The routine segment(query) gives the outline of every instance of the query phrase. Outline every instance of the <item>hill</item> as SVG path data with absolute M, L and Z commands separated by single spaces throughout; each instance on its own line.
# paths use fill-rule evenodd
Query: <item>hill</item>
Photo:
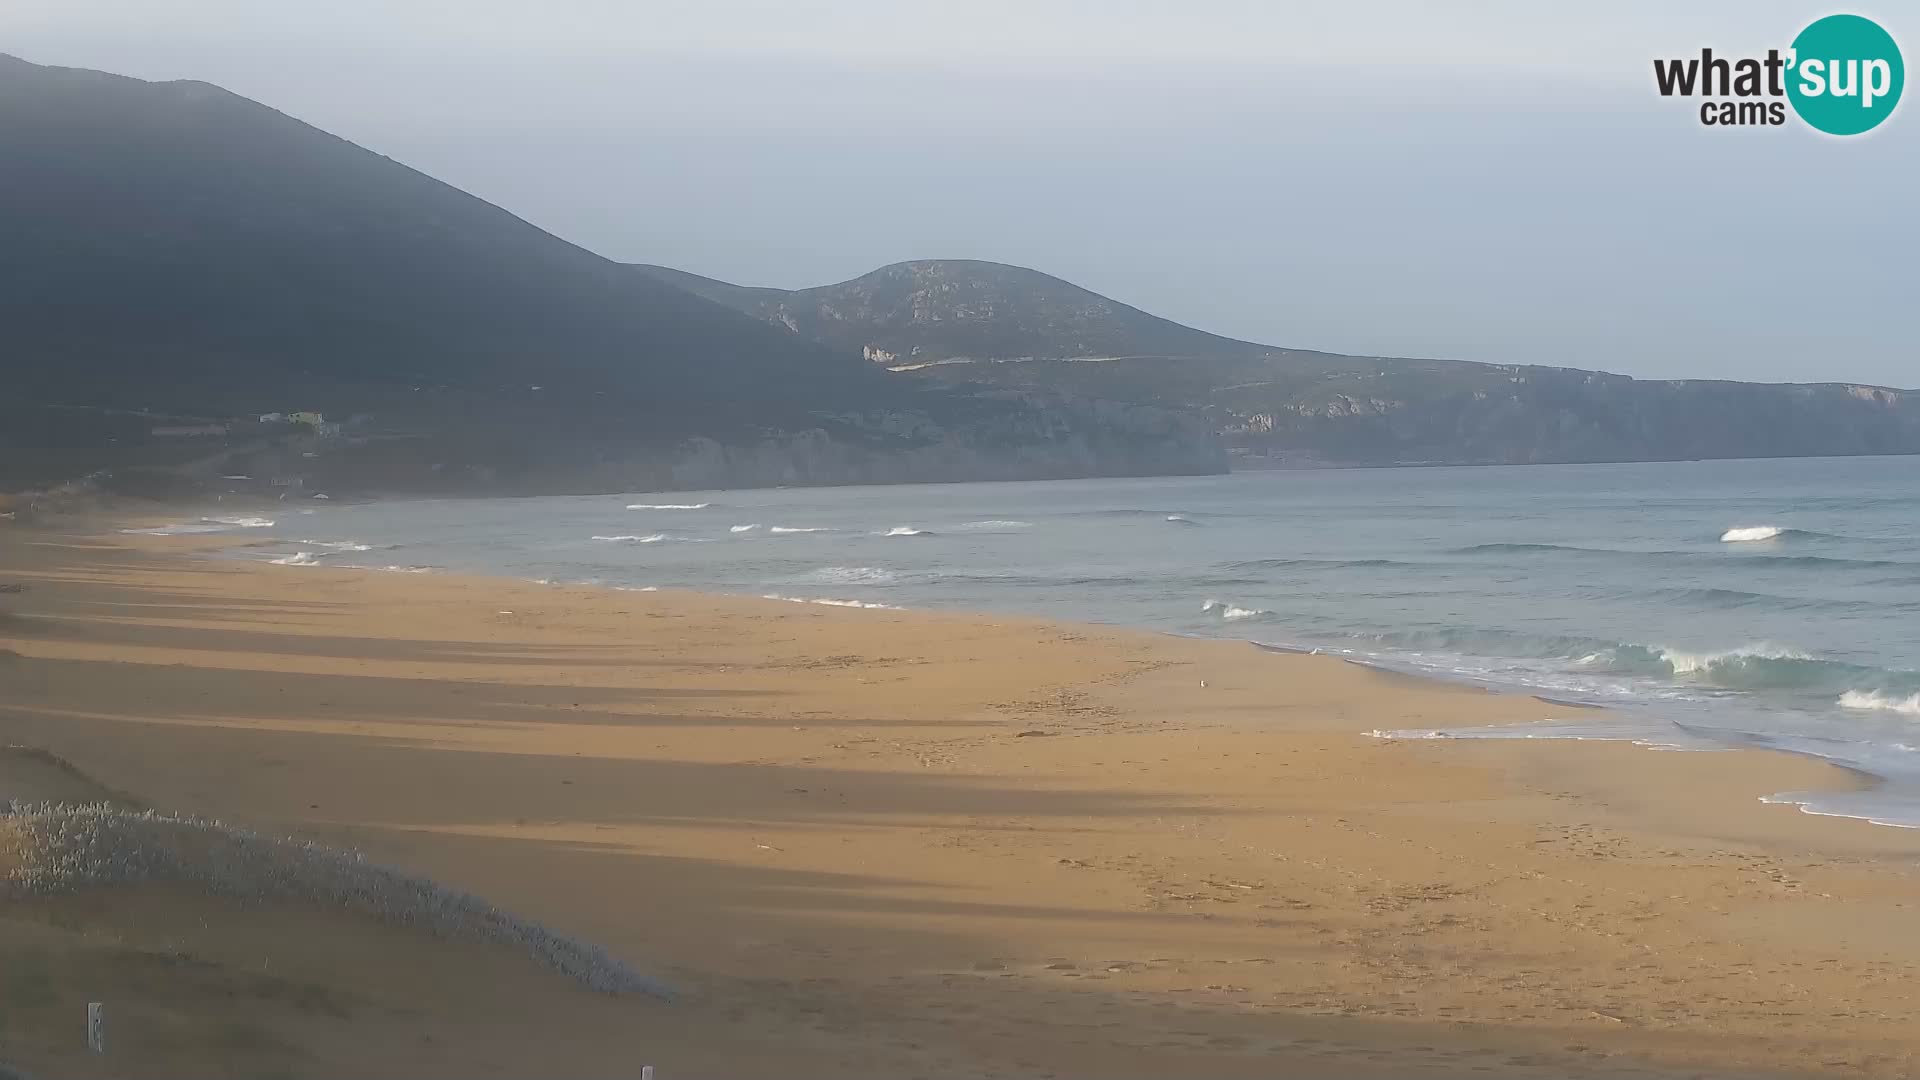
M 798 334 L 894 367 L 951 360 L 1008 361 L 1042 358 L 1147 357 L 1170 358 L 1222 357 L 1251 358 L 1279 350 L 1203 332 L 1147 313 L 1036 270 L 970 259 L 895 263 L 847 282 L 794 291 L 741 287 L 663 267 L 640 266 L 644 273 L 765 321 L 783 325 Z
M 863 354 L 878 365 L 946 383 L 980 382 L 1004 387 L 1058 392 L 1198 413 L 1236 450 L 1240 464 L 1473 464 L 1920 453 L 1920 392 L 1847 383 L 1763 384 L 1708 380 L 1638 380 L 1610 373 L 1539 365 L 1494 365 L 1460 361 L 1354 356 L 1281 348 L 1225 338 L 1171 322 L 1036 271 L 988 262 L 936 260 L 895 264 L 840 284 L 793 291 L 746 288 L 652 266 L 637 269 L 812 340 Z
M 1206 446 L 1177 446 L 1162 463 L 1149 435 L 1076 404 L 905 386 L 843 350 L 790 333 L 571 245 L 491 204 L 257 103 L 202 82 L 151 82 L 0 57 L 0 340 L 0 369 L 10 385 L 0 430 L 15 450 L 71 451 L 40 456 L 68 470 L 103 460 L 93 452 L 151 430 L 292 409 L 380 417 L 385 433 L 410 439 L 357 454 L 366 482 L 404 483 L 407 468 L 454 463 L 522 477 L 522 488 L 631 486 L 664 476 L 689 436 L 757 447 L 767 438 L 826 429 L 837 444 L 871 449 L 900 442 L 898 413 L 911 413 L 923 447 L 934 431 L 1000 463 L 954 463 L 952 476 L 1205 469 Z M 868 479 L 875 469 L 837 473 L 826 466 L 798 483 Z M 953 478 L 936 469 L 909 478 Z

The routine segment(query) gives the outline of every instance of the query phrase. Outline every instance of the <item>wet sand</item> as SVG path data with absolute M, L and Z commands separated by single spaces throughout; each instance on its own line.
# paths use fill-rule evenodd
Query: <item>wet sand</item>
M 845 609 L 673 592 L 648 593 L 204 559 L 219 537 L 125 537 L 97 520 L 62 529 L 1 527 L 0 604 L 0 745 L 0 798 L 101 796 L 353 848 L 590 940 L 683 991 L 679 1002 L 593 994 L 504 947 L 442 941 L 317 908 L 242 905 L 158 885 L 0 904 L 0 1060 L 50 1075 L 259 1073 L 515 1074 L 737 1076 L 1908 1076 L 1920 1071 L 1919 834 L 1759 804 L 1770 791 L 1858 785 L 1860 778 L 1816 761 L 1763 752 L 1675 753 L 1596 743 L 1377 741 L 1367 730 L 1543 720 L 1569 706 L 1380 674 L 1336 660 L 1120 630 L 987 616 Z M 127 1020 L 108 1060 L 79 1047 L 79 1009 L 104 995 Z

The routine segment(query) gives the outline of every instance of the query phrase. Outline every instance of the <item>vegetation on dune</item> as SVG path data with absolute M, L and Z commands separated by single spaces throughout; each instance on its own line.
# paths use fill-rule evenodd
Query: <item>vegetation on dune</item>
M 372 917 L 380 922 L 422 930 L 442 938 L 504 944 L 523 949 L 540 962 L 594 990 L 607 993 L 638 993 L 671 999 L 674 993 L 664 983 L 636 972 L 598 946 L 559 933 L 492 905 L 477 896 L 365 861 L 362 856 L 306 841 L 266 836 L 213 821 L 151 811 L 133 811 L 102 803 L 85 805 L 4 803 L 0 824 L 0 895 L 55 895 L 93 888 L 158 883 L 197 885 L 213 895 L 249 902 L 305 902 Z

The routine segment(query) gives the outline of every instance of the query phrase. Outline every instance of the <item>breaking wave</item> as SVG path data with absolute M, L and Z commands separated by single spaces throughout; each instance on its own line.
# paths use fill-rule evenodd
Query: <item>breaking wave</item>
M 730 526 L 729 532 L 736 534 L 750 532 L 762 528 L 757 522 L 750 524 L 741 524 Z
M 772 534 L 781 535 L 832 532 L 836 530 L 823 527 L 797 527 L 771 526 L 768 531 Z
M 277 524 L 273 519 L 251 516 L 210 516 L 191 522 L 183 522 L 151 527 L 127 528 L 119 530 L 122 534 L 163 536 L 204 534 L 225 532 L 233 529 L 268 528 Z
M 1213 614 L 1226 621 L 1242 621 L 1270 616 L 1272 612 L 1262 609 L 1245 608 L 1226 602 L 1215 599 L 1209 599 L 1203 603 L 1201 609 L 1203 613 Z
M 1200 523 L 1188 516 L 1181 514 L 1170 514 L 1165 517 L 1166 522 L 1197 527 Z
M 1720 651 L 1694 652 L 1663 647 L 1626 644 L 1602 650 L 1577 658 L 1577 665 L 1609 671 L 1665 678 L 1727 690 L 1800 690 L 1841 689 L 1877 674 L 1890 674 L 1876 669 L 1818 657 L 1789 647 L 1763 642 Z
M 966 522 L 953 527 L 957 530 L 978 531 L 1011 530 L 1031 528 L 1034 523 L 1018 520 L 990 519 Z
M 617 535 L 595 535 L 590 538 L 594 541 L 605 542 L 616 542 L 644 544 L 661 542 L 669 539 L 665 533 L 656 533 L 647 535 L 633 535 L 629 534 Z
M 919 537 L 936 535 L 932 532 L 910 526 L 896 526 L 876 535 L 888 537 Z
M 1837 702 L 1841 707 L 1854 710 L 1885 711 L 1920 717 L 1920 691 L 1903 697 L 1885 693 L 1879 690 L 1866 691 L 1850 690 L 1841 695 Z
M 1719 538 L 1722 543 L 1736 543 L 1774 540 L 1791 531 L 1780 526 L 1766 525 L 1765 526 L 1733 527 L 1724 532 Z
M 849 599 L 796 597 L 777 594 L 764 594 L 764 599 L 796 603 L 875 610 L 904 610 L 895 605 Z

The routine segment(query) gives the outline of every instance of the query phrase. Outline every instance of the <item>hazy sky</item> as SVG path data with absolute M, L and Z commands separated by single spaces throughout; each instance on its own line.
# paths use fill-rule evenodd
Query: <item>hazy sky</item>
M 1866 137 L 1831 140 L 1801 126 L 1723 130 L 1701 127 L 1693 103 L 1659 99 L 1652 86 L 1653 57 L 1765 53 L 1832 8 L 1799 3 L 1585 4 L 1286 3 L 1281 0 L 637 0 L 327 0 L 3 0 L 0 49 L 37 62 L 94 67 L 150 79 L 200 78 L 252 97 L 489 199 L 570 240 L 619 260 L 659 262 L 741 283 L 796 287 L 838 281 L 902 259 L 967 257 L 1029 265 L 1178 321 L 1267 343 L 1351 352 L 1592 366 L 1643 376 L 1861 380 L 1920 388 L 1920 198 L 1920 99 Z M 1876 18 L 1920 60 L 1920 14 L 1884 2 L 1850 9 Z

